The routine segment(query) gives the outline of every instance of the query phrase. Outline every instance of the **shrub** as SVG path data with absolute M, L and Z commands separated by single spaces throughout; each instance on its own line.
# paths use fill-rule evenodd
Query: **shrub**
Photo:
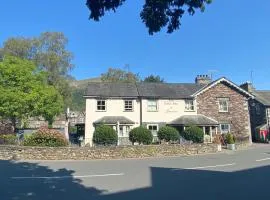
M 105 125 L 101 125 L 97 127 L 94 133 L 93 138 L 94 143 L 100 145 L 116 145 L 118 140 L 118 137 L 116 132 L 112 127 Z
M 226 143 L 229 144 L 234 144 L 235 142 L 235 140 L 233 134 L 229 133 L 227 134 L 226 135 Z
M 203 143 L 204 141 L 204 134 L 202 129 L 196 126 L 189 126 L 191 127 L 187 127 L 182 133 L 181 136 L 185 138 L 187 140 L 193 141 L 195 143 Z
M 140 144 L 151 144 L 153 140 L 153 136 L 151 132 L 151 131 L 144 127 L 137 127 L 133 129 L 130 132 L 129 136 L 129 140 L 134 144 L 136 142 L 138 142 Z
M 174 128 L 169 126 L 163 126 L 165 127 L 161 127 L 158 132 L 158 136 L 159 140 L 165 140 L 167 142 L 173 141 L 175 141 L 173 142 L 178 141 L 180 136 L 178 130 Z
M 9 145 L 14 145 L 18 143 L 18 142 L 17 138 L 15 134 L 0 134 L 0 144 Z
M 68 144 L 68 142 L 63 134 L 58 131 L 52 129 L 42 128 L 36 132 L 31 135 L 25 137 L 24 142 L 23 141 L 24 146 L 39 146 L 44 147 L 42 146 L 52 147 L 56 147 L 67 146 Z

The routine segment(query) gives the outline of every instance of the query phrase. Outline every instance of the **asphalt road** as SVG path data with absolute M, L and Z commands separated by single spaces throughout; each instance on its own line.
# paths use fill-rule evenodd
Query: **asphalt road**
M 49 199 L 66 200 L 87 200 L 98 199 L 102 200 L 113 199 L 117 200 L 126 199 L 128 200 L 137 199 L 208 199 L 218 200 L 249 199 L 261 199 L 270 200 L 270 145 L 260 145 L 248 150 L 207 155 L 168 158 L 133 160 L 87 161 L 57 161 L 35 162 L 22 162 L 0 161 L 0 200 L 51 200 Z

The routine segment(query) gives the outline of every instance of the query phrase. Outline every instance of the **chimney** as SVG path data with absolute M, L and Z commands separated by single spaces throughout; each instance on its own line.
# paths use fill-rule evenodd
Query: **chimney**
M 248 92 L 252 93 L 253 91 L 254 93 L 255 88 L 254 88 L 252 83 L 248 81 L 247 82 L 240 85 L 240 87 Z
M 211 83 L 212 81 L 212 79 L 207 75 L 197 75 L 196 80 L 195 78 L 195 83 L 199 85 L 207 85 Z

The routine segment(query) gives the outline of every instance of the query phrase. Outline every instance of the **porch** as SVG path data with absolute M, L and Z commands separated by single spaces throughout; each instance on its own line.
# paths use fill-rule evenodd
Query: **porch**
M 184 115 L 176 119 L 169 123 L 167 124 L 169 125 L 176 128 L 179 132 L 180 133 L 186 129 L 188 127 L 192 125 L 200 127 L 203 131 L 204 135 L 204 142 L 207 143 L 212 143 L 213 139 L 213 136 L 217 134 L 219 125 L 218 122 L 210 118 L 203 115 Z

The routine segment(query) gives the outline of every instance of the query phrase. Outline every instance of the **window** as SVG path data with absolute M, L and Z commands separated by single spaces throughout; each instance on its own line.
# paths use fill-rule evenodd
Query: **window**
M 188 111 L 194 111 L 194 101 L 192 100 L 185 100 L 185 110 Z
M 221 124 L 220 127 L 221 134 L 225 134 L 230 132 L 230 124 Z
M 228 112 L 229 110 L 229 99 L 227 98 L 219 98 L 219 112 Z
M 158 110 L 157 104 L 157 100 L 148 100 L 147 108 L 149 112 L 154 112 Z
M 124 111 L 133 111 L 133 100 L 124 100 Z
M 158 125 L 149 125 L 147 126 L 148 130 L 150 130 L 153 136 L 157 136 L 158 129 Z
M 97 100 L 97 111 L 106 111 L 106 101 L 104 100 Z

